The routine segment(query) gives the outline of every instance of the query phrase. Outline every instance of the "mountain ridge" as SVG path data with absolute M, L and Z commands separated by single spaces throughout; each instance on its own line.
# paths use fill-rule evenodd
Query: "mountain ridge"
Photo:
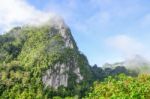
M 0 36 L 0 94 L 0 98 L 4 99 L 13 98 L 17 98 L 22 99 L 31 98 L 40 99 L 42 98 L 47 99 L 52 98 L 56 96 L 59 96 L 63 98 L 69 96 L 73 97 L 74 96 L 78 96 L 79 99 L 85 96 L 88 92 L 94 81 L 104 81 L 106 77 L 110 76 L 114 76 L 123 73 L 132 76 L 133 74 L 128 71 L 125 67 L 120 66 L 113 68 L 101 68 L 96 65 L 92 67 L 89 63 L 87 58 L 84 54 L 80 52 L 76 43 L 71 33 L 70 28 L 66 25 L 64 21 L 60 19 L 60 20 L 55 19 L 50 21 L 45 24 L 40 25 L 36 26 L 27 25 L 20 27 L 16 27 L 4 34 Z
M 27 93 L 31 85 L 33 90 L 35 90 L 34 94 L 36 94 L 40 89 L 40 93 L 43 97 L 50 93 L 48 93 L 44 91 L 42 91 L 43 89 L 51 91 L 53 91 L 54 92 L 50 94 L 60 94 L 57 89 L 65 91 L 60 93 L 66 96 L 69 95 L 74 95 L 78 93 L 82 90 L 84 90 L 84 88 L 80 89 L 81 85 L 84 84 L 86 89 L 86 86 L 89 86 L 89 82 L 92 78 L 92 72 L 90 68 L 90 66 L 85 55 L 80 53 L 77 46 L 75 41 L 68 26 L 65 24 L 63 20 L 51 20 L 50 23 L 41 25 L 39 26 L 30 26 L 16 27 L 11 30 L 7 33 L 2 35 L 0 35 L 0 46 L 1 44 L 0 51 L 0 63 L 1 71 L 2 71 L 7 75 L 13 75 L 9 78 L 5 77 L 1 77 L 1 81 L 4 83 L 9 81 L 12 88 L 8 89 L 6 88 L 2 94 L 2 97 L 6 91 L 10 93 L 15 87 L 17 82 L 17 86 L 23 86 L 18 88 L 23 88 L 22 93 L 20 96 L 25 92 Z M 18 76 L 22 74 L 27 76 Z M 51 95 L 47 97 L 51 97 L 53 95 Z M 21 89 L 14 89 L 20 91 L 19 90 Z M 78 86 L 79 88 L 75 88 Z M 15 95 L 19 95 L 19 93 Z M 6 86 L 5 83 L 4 86 Z

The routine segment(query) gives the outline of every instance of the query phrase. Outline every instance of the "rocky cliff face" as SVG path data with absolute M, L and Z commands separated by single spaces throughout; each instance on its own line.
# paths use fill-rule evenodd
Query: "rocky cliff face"
M 92 78 L 91 74 L 92 75 L 90 68 L 90 67 L 86 58 L 83 54 L 81 54 L 71 34 L 71 32 L 67 25 L 66 25 L 62 19 L 52 19 L 47 23 L 43 25 L 37 26 L 30 26 L 18 27 L 13 29 L 8 33 L 5 34 L 0 37 L 1 42 L 0 59 L 0 65 L 9 64 L 14 61 L 17 61 L 18 65 L 23 67 L 25 71 L 28 71 L 36 83 L 38 82 L 43 84 L 45 88 L 51 88 L 58 89 L 58 87 L 62 86 L 67 87 L 71 86 L 75 86 L 80 83 L 85 82 Z
M 55 63 L 53 67 L 48 68 L 42 77 L 42 79 L 43 83 L 47 86 L 52 87 L 56 89 L 60 86 L 68 87 L 66 86 L 68 86 L 69 78 L 70 75 L 68 74 L 70 73 L 76 76 L 75 82 L 77 83 L 81 83 L 79 82 L 82 81 L 84 77 L 83 76 L 80 71 L 80 67 L 81 67 L 78 62 L 78 60 L 77 58 L 80 53 L 78 50 L 78 49 L 72 36 L 69 29 L 62 20 L 59 22 L 52 21 L 54 25 L 51 26 L 53 27 L 50 27 L 52 31 L 48 32 L 53 35 L 60 34 L 62 41 L 65 44 L 62 47 L 62 52 L 67 49 L 68 50 L 72 50 L 72 54 L 71 52 L 70 55 L 66 51 L 63 57 L 66 59 L 61 62 L 59 62 L 59 61 Z M 65 55 L 66 54 L 68 54 L 69 55 Z M 57 46 L 56 44 L 55 46 Z M 56 23 L 58 24 L 55 24 Z
M 61 86 L 67 87 L 68 86 L 69 78 L 70 75 L 68 73 L 69 71 L 73 71 L 71 72 L 73 73 L 77 76 L 76 81 L 76 83 L 81 83 L 79 82 L 83 80 L 83 77 L 80 72 L 80 68 L 77 66 L 73 66 L 75 64 L 71 64 L 72 66 L 72 68 L 70 65 L 66 64 L 62 64 L 56 63 L 58 64 L 55 64 L 54 68 L 51 68 L 47 70 L 46 71 L 45 75 L 43 75 L 42 79 L 43 83 L 47 86 L 50 86 L 56 89 L 60 86 Z

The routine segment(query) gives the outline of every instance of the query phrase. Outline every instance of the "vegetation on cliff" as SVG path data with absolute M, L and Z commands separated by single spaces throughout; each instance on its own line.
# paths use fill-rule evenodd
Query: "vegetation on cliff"
M 121 97 L 128 98 L 149 98 L 148 92 L 150 92 L 149 85 L 149 75 L 141 75 L 135 78 L 138 74 L 135 72 L 127 70 L 124 66 L 118 66 L 114 68 L 103 68 L 96 66 L 90 66 L 87 59 L 85 55 L 80 52 L 71 34 L 70 29 L 66 25 L 61 23 L 62 24 L 48 24 L 36 27 L 32 26 L 17 27 L 2 35 L 0 35 L 0 98 L 5 99 L 46 99 L 50 98 L 59 99 L 65 98 L 68 99 L 81 98 L 85 97 L 91 99 L 99 99 L 100 97 L 105 98 L 117 98 Z M 124 73 L 126 75 L 115 76 Z M 93 84 L 94 81 L 98 81 Z M 129 92 L 129 96 L 127 95 Z

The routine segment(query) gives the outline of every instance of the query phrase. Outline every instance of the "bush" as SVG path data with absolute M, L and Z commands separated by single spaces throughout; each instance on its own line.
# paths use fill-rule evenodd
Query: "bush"
M 89 95 L 85 98 L 92 99 L 102 99 L 100 98 L 105 99 L 109 98 L 114 99 L 150 99 L 150 75 L 146 74 L 142 74 L 137 77 L 133 77 L 127 76 L 123 74 L 119 74 L 121 75 L 113 77 L 109 77 L 103 82 L 95 82 L 92 88 L 91 89 L 91 93 L 89 93 Z

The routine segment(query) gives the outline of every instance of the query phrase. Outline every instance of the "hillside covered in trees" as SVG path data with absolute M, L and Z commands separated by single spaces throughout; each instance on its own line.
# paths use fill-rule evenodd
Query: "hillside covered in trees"
M 127 69 L 123 66 L 117 66 L 113 68 L 108 67 L 103 68 L 96 65 L 90 66 L 87 59 L 85 55 L 80 52 L 73 37 L 69 28 L 64 22 L 63 20 L 52 20 L 44 25 L 38 26 L 28 26 L 16 27 L 0 36 L 0 98 L 3 99 L 57 99 L 78 99 L 82 98 L 89 99 L 110 99 L 108 98 L 117 99 L 139 99 L 143 98 L 149 99 L 150 85 L 150 75 L 138 75 L 137 71 Z

